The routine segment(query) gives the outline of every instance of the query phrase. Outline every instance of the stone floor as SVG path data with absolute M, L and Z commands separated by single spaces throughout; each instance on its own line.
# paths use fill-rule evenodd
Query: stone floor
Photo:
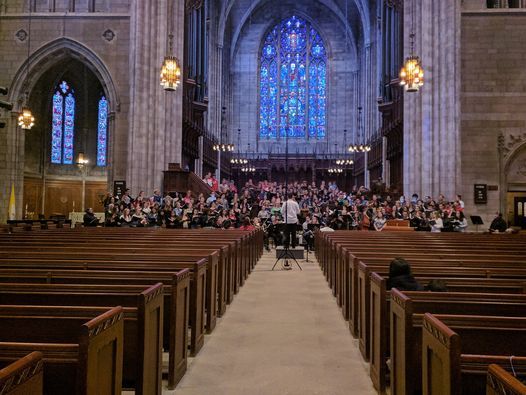
M 207 337 L 205 344 L 198 356 L 190 362 L 188 371 L 175 391 L 164 390 L 162 394 L 187 395 L 346 395 L 376 394 L 369 379 L 368 366 L 362 359 L 357 347 L 357 341 L 353 339 L 322 274 L 316 262 L 299 261 L 303 268 L 303 272 L 296 267 L 289 271 L 278 270 L 270 271 L 276 259 L 268 252 L 262 258 L 216 328 L 213 334 Z

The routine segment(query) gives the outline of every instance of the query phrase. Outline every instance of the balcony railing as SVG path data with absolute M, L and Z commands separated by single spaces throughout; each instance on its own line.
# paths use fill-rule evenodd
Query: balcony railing
M 487 0 L 487 8 L 493 9 L 512 8 L 526 8 L 526 0 Z

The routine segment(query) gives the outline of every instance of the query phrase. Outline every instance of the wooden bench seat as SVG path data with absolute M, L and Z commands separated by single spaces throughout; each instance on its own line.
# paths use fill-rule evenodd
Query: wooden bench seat
M 185 373 L 187 368 L 188 348 L 188 339 L 190 295 L 190 269 L 184 269 L 176 273 L 166 272 L 130 272 L 70 270 L 22 269 L 0 269 L 0 282 L 5 283 L 13 282 L 39 284 L 58 284 L 107 285 L 137 285 L 150 286 L 160 282 L 164 284 L 164 291 L 163 334 L 163 348 L 169 352 L 168 384 L 171 389 L 178 383 Z M 192 349 L 195 344 L 190 343 L 190 353 L 196 352 Z
M 526 395 L 526 385 L 520 381 L 508 371 L 504 370 L 500 365 L 492 364 L 488 367 L 486 391 L 486 395 Z
M 110 309 L 89 307 L 0 306 L 0 363 L 4 364 L 12 362 L 34 351 L 43 353 L 44 371 L 44 394 L 65 395 L 77 394 L 84 395 L 121 395 L 122 381 L 123 337 L 124 312 L 121 306 Z
M 5 395 L 43 395 L 43 370 L 42 353 L 38 352 L 33 352 L 0 369 L 0 394 Z
M 443 314 L 452 314 L 494 316 L 502 315 L 512 317 L 526 316 L 526 294 L 494 294 L 418 292 L 402 292 L 394 289 L 391 291 L 390 334 L 385 337 L 390 342 L 391 374 L 391 390 L 393 395 L 412 394 L 421 390 L 421 384 L 418 376 L 411 380 L 407 380 L 406 377 L 411 377 L 411 372 L 420 371 L 421 364 L 420 355 L 422 336 L 422 325 L 424 313 Z M 380 369 L 383 363 L 378 361 L 377 365 Z
M 162 369 L 163 293 L 162 283 L 158 283 L 145 289 L 144 286 L 116 285 L 89 285 L 23 284 L 3 283 L 0 289 L 0 305 L 85 306 L 95 306 L 108 307 L 120 305 L 124 310 L 123 388 L 134 388 L 136 394 L 155 394 L 160 395 L 162 390 Z
M 516 278 L 526 280 L 526 266 L 522 269 L 508 268 L 506 264 L 501 268 L 500 264 L 492 263 L 485 265 L 474 262 L 470 262 L 469 266 L 452 263 L 452 264 L 432 262 L 429 267 L 423 267 L 419 265 L 413 265 L 413 274 L 418 276 L 424 273 L 430 274 L 434 272 L 435 276 L 446 276 L 451 274 L 451 277 L 483 277 L 487 278 L 491 275 L 492 278 Z M 357 300 L 350 302 L 357 305 L 356 311 L 357 315 L 353 312 L 353 319 L 357 320 L 359 344 L 360 350 L 367 360 L 369 357 L 370 341 L 371 305 L 371 272 L 382 269 L 382 265 L 370 265 L 360 262 L 356 290 L 353 295 Z M 388 266 L 383 268 L 388 271 Z
M 422 339 L 422 386 L 424 395 L 440 393 L 446 395 L 474 395 L 484 393 L 486 386 L 486 372 L 490 364 L 510 363 L 510 357 L 514 356 L 512 362 L 516 372 L 522 374 L 526 373 L 526 318 L 449 315 L 434 315 L 426 313 L 423 320 Z
M 208 261 L 205 258 L 195 262 L 191 260 L 187 263 L 175 262 L 157 262 L 149 264 L 144 261 L 112 261 L 112 262 L 92 260 L 88 263 L 84 261 L 68 260 L 56 261 L 51 259 L 48 261 L 39 259 L 33 260 L 27 258 L 25 259 L 12 259 L 7 262 L 0 260 L 0 268 L 9 268 L 14 269 L 25 268 L 44 269 L 48 270 L 81 269 L 88 271 L 94 270 L 98 271 L 103 270 L 109 270 L 118 273 L 122 271 L 143 271 L 147 269 L 152 272 L 156 271 L 165 272 L 176 272 L 185 269 L 191 270 L 189 303 L 189 323 L 191 330 L 191 336 L 190 343 L 191 355 L 196 355 L 203 346 L 207 313 L 205 307 L 207 291 L 207 287 L 206 277 Z M 215 317 L 214 310 L 210 309 L 210 315 Z M 208 284 L 212 288 L 214 284 Z M 211 290 L 210 294 L 215 294 Z
M 386 289 L 387 274 L 381 275 L 377 273 L 371 273 L 371 284 L 370 303 L 371 309 L 369 343 L 370 349 L 370 375 L 376 389 L 383 391 L 386 386 L 386 362 L 389 355 L 390 317 L 390 298 L 391 292 Z M 467 293 L 474 294 L 478 293 L 501 294 L 524 294 L 526 279 L 520 280 L 454 277 L 448 278 L 442 277 L 448 270 L 444 270 L 443 274 L 438 277 L 448 285 L 448 293 L 441 294 L 447 297 L 450 292 L 461 297 Z M 436 277 L 417 277 L 418 281 L 423 284 Z M 424 292 L 422 297 L 427 298 L 435 295 L 435 293 Z M 486 315 L 488 310 L 483 310 Z

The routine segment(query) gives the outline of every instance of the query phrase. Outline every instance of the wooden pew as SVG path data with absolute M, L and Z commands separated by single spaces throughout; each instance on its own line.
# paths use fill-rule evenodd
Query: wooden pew
M 371 309 L 370 324 L 370 371 L 371 379 L 376 389 L 381 392 L 386 388 L 386 362 L 389 355 L 390 313 L 390 298 L 391 292 L 386 289 L 387 274 L 381 275 L 375 272 L 371 274 L 370 305 Z M 426 284 L 432 279 L 440 278 L 447 284 L 449 292 L 458 293 L 476 293 L 521 294 L 525 292 L 526 278 L 522 280 L 512 279 L 465 278 L 461 277 L 443 277 L 451 274 L 449 270 L 445 269 L 437 269 L 437 273 L 428 273 L 428 277 L 415 277 L 422 284 Z M 425 296 L 430 295 L 425 292 Z
M 190 279 L 191 273 L 189 269 L 184 269 L 176 273 L 168 272 L 142 272 L 74 270 L 19 269 L 0 269 L 0 282 L 4 283 L 15 282 L 38 284 L 70 284 L 122 285 L 139 285 L 150 286 L 160 282 L 164 284 L 163 341 L 163 346 L 169 352 L 168 388 L 174 388 L 186 372 L 188 353 L 188 337 L 190 301 Z
M 518 269 L 512 266 L 519 266 L 517 263 L 508 265 L 497 262 L 479 262 L 475 261 L 463 262 L 461 264 L 437 261 L 428 262 L 425 267 L 418 265 L 413 265 L 413 274 L 420 275 L 424 272 L 428 273 L 433 272 L 439 276 L 445 276 L 451 273 L 451 277 L 481 277 L 526 279 L 526 265 L 523 269 Z M 358 266 L 358 277 L 356 287 L 352 297 L 357 298 L 350 304 L 355 304 L 359 307 L 353 312 L 353 319 L 357 320 L 359 344 L 360 350 L 365 359 L 369 359 L 370 340 L 371 304 L 370 296 L 371 294 L 371 273 L 376 270 L 388 270 L 388 267 L 381 265 L 371 265 L 360 262 Z
M 0 370 L 0 394 L 5 395 L 43 395 L 43 370 L 42 353 L 38 352 L 32 352 Z
M 113 261 L 109 262 L 105 260 L 55 260 L 51 257 L 47 260 L 37 259 L 33 260 L 28 257 L 24 259 L 11 259 L 6 261 L 0 260 L 0 268 L 9 268 L 14 269 L 27 268 L 53 270 L 82 269 L 86 271 L 97 270 L 109 270 L 119 274 L 122 271 L 144 271 L 144 269 L 151 271 L 174 272 L 189 268 L 191 269 L 189 319 L 191 330 L 190 349 L 191 355 L 196 355 L 200 350 L 204 343 L 206 316 L 205 308 L 206 296 L 206 276 L 208 260 L 204 258 L 195 262 L 189 261 L 188 263 L 172 262 L 157 262 L 149 264 L 144 261 L 139 260 L 135 261 Z
M 420 371 L 421 365 L 420 355 L 422 334 L 422 323 L 424 314 L 428 312 L 436 314 L 457 314 L 477 316 L 494 316 L 503 315 L 511 317 L 517 317 L 526 316 L 526 294 L 490 294 L 426 292 L 402 292 L 393 288 L 391 292 L 390 334 L 389 339 L 390 344 L 391 372 L 391 394 L 396 395 L 406 395 L 418 393 L 421 389 L 420 377 L 412 375 L 416 371 Z M 406 377 L 413 377 L 407 381 Z M 382 366 L 380 361 L 377 366 Z
M 12 362 L 31 351 L 38 351 L 43 354 L 44 368 L 44 394 L 65 395 L 77 394 L 84 395 L 121 395 L 123 346 L 123 319 L 124 313 L 122 307 L 116 307 L 111 309 L 86 307 L 4 306 L 0 306 L 0 363 Z
M 20 266 L 30 266 L 47 261 L 52 261 L 57 265 L 66 261 L 68 267 L 74 264 L 88 268 L 98 264 L 97 268 L 116 270 L 121 268 L 121 260 L 125 260 L 125 265 L 129 265 L 135 261 L 140 261 L 139 266 L 148 265 L 149 270 L 158 270 L 159 265 L 175 262 L 179 264 L 186 262 L 192 263 L 206 257 L 207 266 L 205 288 L 203 288 L 206 314 L 203 314 L 204 324 L 208 333 L 212 332 L 216 325 L 218 308 L 218 300 L 225 300 L 224 295 L 218 295 L 219 269 L 219 249 L 206 249 L 196 243 L 194 250 L 187 244 L 184 249 L 169 248 L 171 249 L 156 248 L 152 245 L 146 248 L 114 246 L 110 247 L 103 244 L 96 242 L 92 244 L 69 245 L 31 244 L 26 243 L 25 248 L 21 248 L 16 244 L 11 243 L 0 251 L 0 262 L 2 266 L 10 265 L 15 263 Z M 159 270 L 167 270 L 164 266 Z M 104 267 L 99 266 L 101 261 Z
M 162 342 L 163 320 L 163 288 L 161 282 L 149 287 L 124 285 L 83 285 L 17 284 L 3 283 L 0 289 L 0 305 L 85 306 L 94 306 L 109 307 L 117 305 L 123 306 L 124 312 L 123 388 L 134 388 L 136 394 L 144 395 L 151 394 L 160 395 L 162 390 Z
M 488 367 L 486 395 L 526 395 L 526 385 L 520 381 L 510 373 L 504 369 L 500 365 L 492 364 Z
M 434 315 L 428 313 L 424 315 L 422 334 L 422 386 L 424 395 L 440 393 L 446 395 L 474 395 L 484 393 L 486 386 L 486 372 L 490 364 L 506 363 L 513 356 L 513 365 L 515 370 L 523 375 L 526 370 L 526 318 L 446 315 Z

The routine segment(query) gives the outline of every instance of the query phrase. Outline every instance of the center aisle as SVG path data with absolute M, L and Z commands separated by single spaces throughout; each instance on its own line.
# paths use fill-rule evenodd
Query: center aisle
M 301 272 L 294 263 L 292 271 L 282 271 L 279 263 L 275 272 L 270 271 L 275 261 L 274 252 L 264 254 L 212 335 L 207 337 L 204 347 L 190 365 L 186 374 L 175 391 L 164 391 L 163 394 L 190 395 L 303 395 L 376 394 L 368 375 L 368 365 L 363 362 L 357 347 L 357 341 L 353 339 L 313 255 L 309 253 L 310 262 L 299 261 L 303 268 Z

